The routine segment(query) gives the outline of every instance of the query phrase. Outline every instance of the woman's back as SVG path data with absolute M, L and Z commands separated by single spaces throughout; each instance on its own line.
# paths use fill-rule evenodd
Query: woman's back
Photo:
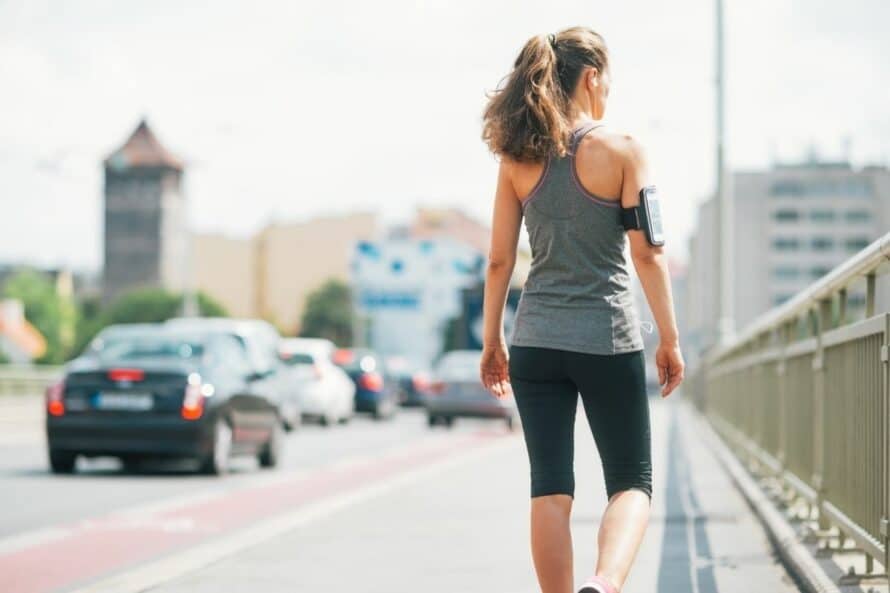
M 549 347 L 598 354 L 612 354 L 643 349 L 639 320 L 630 286 L 630 277 L 624 251 L 626 239 L 620 216 L 620 199 L 601 196 L 588 191 L 580 178 L 575 160 L 578 144 L 597 124 L 587 123 L 573 130 L 568 156 L 548 158 L 538 181 L 523 201 L 522 208 L 532 252 L 531 268 L 519 302 L 510 342 L 516 345 Z M 620 168 L 608 166 L 600 173 L 606 177 L 596 182 L 605 186 L 616 181 L 608 175 L 620 174 Z M 609 162 L 608 150 L 598 150 L 595 144 L 591 149 L 599 152 L 592 157 L 601 162 Z

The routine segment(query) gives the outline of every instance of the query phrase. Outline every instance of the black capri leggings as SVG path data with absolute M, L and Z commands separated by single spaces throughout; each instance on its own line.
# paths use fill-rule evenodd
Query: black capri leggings
M 531 497 L 561 493 L 574 497 L 574 427 L 579 391 L 600 457 L 608 496 L 627 489 L 640 489 L 651 498 L 651 442 L 648 400 L 646 395 L 644 354 L 643 350 L 607 355 L 591 354 L 551 348 L 509 345 L 509 374 L 522 425 L 530 465 Z

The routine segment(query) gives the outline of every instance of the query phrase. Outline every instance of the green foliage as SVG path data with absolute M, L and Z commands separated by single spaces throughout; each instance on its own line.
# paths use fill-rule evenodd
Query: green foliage
M 73 353 L 78 354 L 83 351 L 95 335 L 105 327 L 114 324 L 163 322 L 182 313 L 183 295 L 156 288 L 137 290 L 124 294 L 102 311 L 94 301 L 85 301 L 82 305 L 83 316 L 79 325 L 76 343 Z M 205 293 L 198 292 L 197 299 L 200 316 L 227 317 L 228 313 L 220 303 Z
M 52 280 L 44 274 L 30 269 L 23 269 L 15 274 L 6 282 L 4 293 L 6 297 L 18 299 L 23 303 L 26 319 L 45 337 L 47 344 L 47 351 L 37 362 L 51 364 L 59 364 L 65 360 L 74 342 L 74 332 L 77 316 L 76 307 L 71 300 L 58 294 Z
M 331 278 L 310 294 L 307 299 L 300 326 L 300 336 L 307 337 L 320 337 L 329 339 L 341 346 L 350 346 L 353 341 L 353 323 L 354 315 L 351 292 L 347 284 L 337 279 Z

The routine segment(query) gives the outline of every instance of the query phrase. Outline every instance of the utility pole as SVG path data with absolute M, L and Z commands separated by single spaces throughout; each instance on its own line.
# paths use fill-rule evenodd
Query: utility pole
M 716 0 L 716 170 L 717 191 L 716 202 L 717 234 L 716 242 L 718 267 L 717 274 L 718 322 L 716 343 L 721 346 L 731 340 L 735 333 L 733 293 L 734 266 L 733 245 L 732 185 L 730 173 L 727 169 L 726 158 L 725 92 L 724 8 L 723 0 Z

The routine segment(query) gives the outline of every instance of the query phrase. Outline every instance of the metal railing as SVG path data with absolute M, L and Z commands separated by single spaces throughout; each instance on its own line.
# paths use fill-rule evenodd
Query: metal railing
M 0 364 L 0 396 L 9 395 L 27 395 L 42 394 L 48 385 L 61 377 L 62 367 L 52 366 L 24 365 L 10 364 Z
M 888 567 L 888 519 L 890 515 L 890 370 L 890 313 L 876 310 L 876 277 L 890 272 L 890 232 L 784 303 L 766 313 L 744 329 L 736 339 L 706 355 L 689 382 L 695 401 L 735 453 L 778 480 L 817 511 L 819 531 L 833 528 L 854 541 L 867 555 L 867 572 L 873 572 L 873 559 L 880 559 Z M 864 308 L 861 319 L 850 319 L 847 296 L 854 283 L 865 282 Z

